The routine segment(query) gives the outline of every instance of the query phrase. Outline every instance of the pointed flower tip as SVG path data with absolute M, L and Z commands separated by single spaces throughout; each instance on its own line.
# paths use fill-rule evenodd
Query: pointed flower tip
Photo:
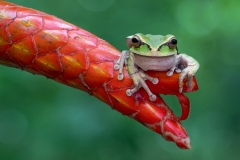
M 190 142 L 190 138 L 188 137 L 183 139 L 182 139 L 178 142 L 176 143 L 179 148 L 183 149 L 187 149 L 191 150 L 192 148 Z

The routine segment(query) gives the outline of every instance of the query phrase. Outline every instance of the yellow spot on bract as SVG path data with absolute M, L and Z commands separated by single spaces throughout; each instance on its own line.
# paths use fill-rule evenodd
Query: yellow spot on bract
M 2 10 L 0 10 L 0 18 L 7 18 L 7 15 L 4 9 Z
M 22 45 L 16 45 L 18 44 L 12 46 L 19 51 L 27 53 L 29 53 L 29 50 L 28 49 L 23 47 Z
M 47 35 L 48 35 L 55 39 L 59 39 L 60 38 L 56 35 L 52 34 L 52 32 L 48 30 L 44 30 L 43 32 Z
M 69 80 L 67 81 L 68 85 L 69 85 L 73 87 L 87 92 L 87 90 L 85 86 L 82 86 L 84 85 L 80 82 L 73 80 Z
M 78 85 L 80 84 L 75 82 L 68 80 L 70 81 L 67 81 L 70 85 L 75 87 L 78 88 L 84 88 L 80 85 Z
M 149 110 L 152 110 L 150 111 L 154 113 L 156 111 L 151 107 L 152 106 L 148 104 L 150 103 L 146 103 L 145 106 L 147 106 Z
M 7 43 L 1 36 L 0 39 L 0 45 L 7 44 Z
M 8 61 L 2 60 L 0 58 L 0 63 L 6 66 L 12 66 L 10 67 L 17 66 L 13 63 Z
M 145 107 L 146 105 L 148 109 L 153 113 L 159 117 L 161 117 L 161 115 L 157 112 L 156 111 L 152 106 L 153 105 L 148 104 L 150 103 L 145 103 Z
M 115 96 L 114 98 L 120 103 L 124 105 L 125 106 L 129 106 L 128 103 L 127 103 L 123 100 L 118 97 Z
M 29 27 L 34 26 L 30 21 L 26 20 L 21 20 L 21 22 L 24 26 Z
M 56 68 L 55 67 L 44 60 L 39 60 L 39 62 L 47 67 L 52 69 L 55 70 Z
M 75 39 L 80 39 L 84 41 L 86 41 L 83 37 L 77 34 L 76 35 L 74 38 Z
M 82 36 L 81 36 L 77 34 L 76 35 L 74 38 L 75 39 L 82 40 L 84 43 L 95 46 L 95 43 L 94 42 L 87 39 Z
M 99 67 L 95 65 L 91 65 L 92 67 L 103 75 L 110 75 L 108 73 L 103 70 Z
M 100 100 L 106 103 L 107 103 L 106 99 L 100 94 L 99 94 L 95 92 L 94 91 L 94 96 L 98 98 Z
M 83 67 L 81 63 L 80 63 L 75 59 L 70 56 L 65 56 L 63 57 L 69 61 L 70 64 L 71 62 L 71 65 L 74 65 L 78 67 Z

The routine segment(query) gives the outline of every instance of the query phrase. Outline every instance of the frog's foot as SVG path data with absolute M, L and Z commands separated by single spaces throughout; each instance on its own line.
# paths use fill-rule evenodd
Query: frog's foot
M 178 73 L 181 73 L 182 70 L 180 68 L 176 67 L 172 67 L 166 74 L 168 76 L 173 76 L 171 75 L 175 72 L 174 71 Z
M 119 73 L 118 76 L 118 80 L 122 80 L 124 77 L 123 73 Z
M 179 92 L 181 93 L 183 89 L 183 81 L 186 77 L 187 79 L 187 85 L 188 89 L 191 89 L 193 86 L 193 77 L 195 74 L 197 70 L 194 69 L 196 68 L 189 66 L 184 69 L 182 71 L 179 78 Z
M 144 75 L 142 75 L 144 78 L 144 80 L 148 80 L 152 82 L 154 84 L 156 84 L 160 81 L 156 78 L 154 78 L 142 72 L 140 73 Z
M 139 90 L 139 87 L 135 87 L 132 89 L 128 89 L 126 92 L 127 96 L 130 96 L 134 93 Z M 151 93 L 149 96 L 149 98 L 151 101 L 155 101 L 156 99 L 156 95 L 155 95 Z
M 123 66 L 124 65 L 122 65 L 117 62 L 114 66 L 114 70 L 119 70 L 118 75 L 118 80 L 122 80 L 124 77 L 122 70 Z
M 114 70 L 119 70 L 120 66 L 119 62 L 118 64 L 117 62 L 114 66 Z
M 122 80 L 124 78 L 124 75 L 123 75 L 122 68 L 120 69 L 120 66 L 119 63 L 117 63 L 114 65 L 114 70 L 119 70 L 119 73 L 118 73 L 118 80 Z M 124 67 L 122 66 L 122 67 Z
M 186 77 L 188 79 L 187 84 L 188 90 L 191 90 L 193 86 L 193 77 L 199 68 L 200 65 L 199 64 L 195 59 L 185 54 L 179 54 L 179 60 L 180 64 L 177 66 L 181 69 L 182 69 L 179 79 L 179 92 L 181 93 L 183 89 L 183 81 Z M 180 63 L 183 62 L 185 63 Z
M 139 72 L 131 74 L 131 77 L 134 83 L 135 87 L 132 89 L 128 89 L 126 92 L 127 95 L 130 96 L 137 91 L 142 87 L 143 87 L 145 91 L 146 91 L 148 95 L 150 100 L 153 101 L 157 100 L 156 99 L 156 95 L 153 94 L 150 90 L 145 81 L 146 80 L 150 80 L 153 84 L 157 84 L 158 83 L 158 79 L 156 78 L 154 78 L 148 75 L 141 71 L 139 71 Z
M 114 70 L 118 70 L 119 71 L 118 76 L 118 80 L 122 80 L 124 78 L 123 71 L 123 67 L 126 62 L 126 58 L 128 54 L 128 51 L 123 51 L 120 56 L 118 60 L 117 61 L 114 66 Z

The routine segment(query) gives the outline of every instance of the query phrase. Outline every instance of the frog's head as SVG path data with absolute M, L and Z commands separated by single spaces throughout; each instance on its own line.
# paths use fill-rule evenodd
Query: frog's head
M 139 33 L 134 35 L 126 37 L 126 42 L 131 52 L 139 55 L 146 56 L 152 56 L 157 57 L 168 56 L 173 55 L 178 53 L 177 48 L 177 41 L 175 37 L 176 36 L 170 35 L 163 36 L 161 35 L 152 35 L 148 34 L 146 35 Z

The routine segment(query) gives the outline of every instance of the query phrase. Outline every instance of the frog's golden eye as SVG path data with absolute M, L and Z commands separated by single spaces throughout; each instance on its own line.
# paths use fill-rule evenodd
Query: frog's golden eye
M 137 48 L 141 45 L 141 41 L 139 37 L 135 35 L 136 36 L 128 37 L 127 36 L 126 42 L 128 47 L 131 48 L 133 45 L 136 49 Z
M 171 39 L 168 43 L 169 48 L 172 49 L 176 48 L 177 44 L 177 40 L 175 39 Z

